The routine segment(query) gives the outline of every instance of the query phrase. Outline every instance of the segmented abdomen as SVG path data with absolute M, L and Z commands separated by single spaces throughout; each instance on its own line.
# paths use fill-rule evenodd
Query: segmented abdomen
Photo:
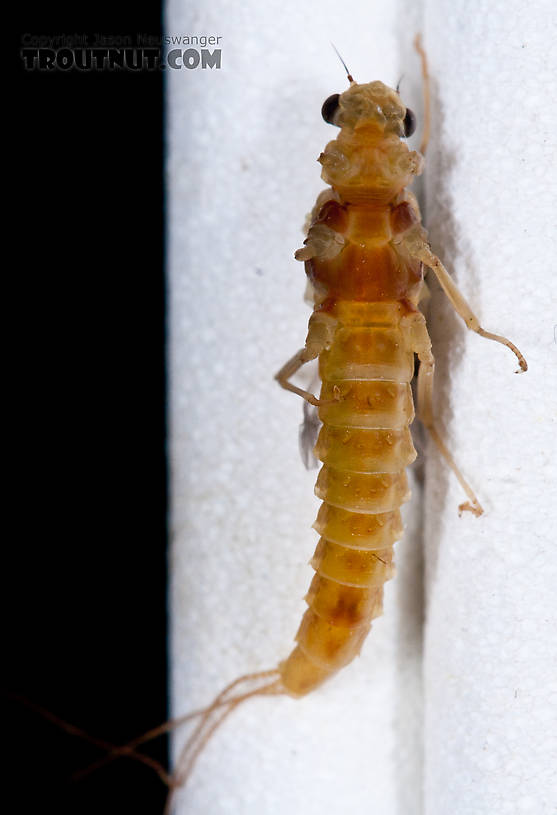
M 291 695 L 305 695 L 357 655 L 375 617 L 382 614 L 383 583 L 393 576 L 393 544 L 403 534 L 399 508 L 409 497 L 405 468 L 416 456 L 409 429 L 414 413 L 410 383 L 414 370 L 413 354 L 407 347 L 400 325 L 405 309 L 403 303 L 342 301 L 336 304 L 333 314 L 339 321 L 331 347 L 320 355 L 321 399 L 330 402 L 318 409 L 323 424 L 315 450 L 317 456 L 323 463 L 315 488 L 316 495 L 324 500 L 313 528 L 321 535 L 311 564 L 316 572 L 306 598 L 308 607 L 296 636 L 297 646 L 280 667 L 283 684 Z

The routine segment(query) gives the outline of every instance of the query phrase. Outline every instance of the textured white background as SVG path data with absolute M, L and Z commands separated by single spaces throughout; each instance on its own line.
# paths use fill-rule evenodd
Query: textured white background
M 514 375 L 514 360 L 509 351 L 463 330 L 439 293 L 432 298 L 432 330 L 438 362 L 438 407 L 451 444 L 487 511 L 482 519 L 458 518 L 453 511 L 460 492 L 435 455 L 427 456 L 425 515 L 427 625 L 425 631 L 425 810 L 428 815 L 557 813 L 557 515 L 556 511 L 557 349 L 554 333 L 557 316 L 555 261 L 557 179 L 554 87 L 557 65 L 554 47 L 557 11 L 553 3 L 452 3 L 450 13 L 434 13 L 446 4 L 430 3 L 424 31 L 434 79 L 434 132 L 427 179 L 427 222 L 433 244 L 441 253 L 486 328 L 509 336 L 519 345 L 531 366 L 526 374 Z
M 312 496 L 315 472 L 304 472 L 296 447 L 301 401 L 279 389 L 271 375 L 303 343 L 309 313 L 302 301 L 304 268 L 291 257 L 302 241 L 301 224 L 322 184 L 316 157 L 335 131 L 319 119 L 322 99 L 347 83 L 328 41 L 333 39 L 359 82 L 379 78 L 393 86 L 404 72 L 401 94 L 419 111 L 419 64 L 409 45 L 415 31 L 423 29 L 434 78 L 434 137 L 428 158 L 426 218 L 434 243 L 488 329 L 507 332 L 525 352 L 531 367 L 527 375 L 515 376 L 511 353 L 465 332 L 434 290 L 431 323 L 438 360 L 438 411 L 449 442 L 487 509 L 482 520 L 455 515 L 462 495 L 433 450 L 429 451 L 425 498 L 415 483 L 404 540 L 397 545 L 398 575 L 386 588 L 385 616 L 376 622 L 360 658 L 313 695 L 299 701 L 280 698 L 254 700 L 236 712 L 208 746 L 178 803 L 180 812 L 203 815 L 420 814 L 425 776 L 425 815 L 460 813 L 552 812 L 550 793 L 550 683 L 555 662 L 555 502 L 550 495 L 555 485 L 555 321 L 554 223 L 555 175 L 549 56 L 549 21 L 542 25 L 543 3 L 521 16 L 504 4 L 426 2 L 425 22 L 412 4 L 377 2 L 341 8 L 334 2 L 243 4 L 170 0 L 164 25 L 169 34 L 221 34 L 223 59 L 221 71 L 171 71 L 168 77 L 168 173 L 172 510 L 172 664 L 173 714 L 205 704 L 229 681 L 241 673 L 275 666 L 290 651 L 312 572 L 307 564 L 318 537 L 310 528 L 319 504 Z M 424 726 L 422 702 L 422 537 L 427 545 L 427 606 Z

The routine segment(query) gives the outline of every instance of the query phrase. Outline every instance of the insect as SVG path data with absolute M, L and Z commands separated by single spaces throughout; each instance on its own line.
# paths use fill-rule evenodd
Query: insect
M 304 697 L 356 657 L 374 619 L 381 613 L 384 582 L 393 575 L 393 544 L 403 534 L 399 506 L 409 498 L 405 469 L 416 455 L 409 430 L 415 411 L 410 387 L 416 356 L 420 362 L 417 386 L 417 411 L 463 488 L 467 498 L 460 508 L 478 515 L 482 512 L 478 499 L 460 472 L 437 430 L 433 410 L 434 361 L 425 319 L 417 307 L 423 290 L 424 267 L 431 268 L 458 314 L 474 332 L 505 345 L 516 354 L 521 370 L 527 370 L 524 358 L 508 339 L 485 332 L 429 245 L 415 197 L 407 188 L 424 167 L 421 153 L 408 149 L 405 140 L 415 129 L 415 118 L 396 91 L 379 82 L 359 84 L 348 74 L 349 88 L 326 99 L 322 109 L 323 118 L 339 132 L 321 154 L 322 177 L 329 186 L 316 200 L 304 246 L 294 255 L 303 264 L 312 288 L 314 305 L 304 348 L 294 354 L 276 375 L 280 385 L 317 408 L 322 425 L 315 452 L 322 465 L 315 492 L 323 501 L 315 525 L 320 537 L 312 563 L 315 573 L 306 599 L 307 605 L 292 652 L 272 671 L 242 676 L 220 694 L 199 716 L 197 726 L 176 763 L 173 784 L 185 784 L 203 747 L 216 728 L 241 702 L 254 696 L 281 694 Z M 318 358 L 322 385 L 317 396 L 290 381 L 305 364 Z
M 303 264 L 313 292 L 314 307 L 304 348 L 296 352 L 275 376 L 281 386 L 317 408 L 322 425 L 315 453 L 322 464 L 315 491 L 323 502 L 314 525 L 320 536 L 312 563 L 315 572 L 306 599 L 307 607 L 290 654 L 273 670 L 242 676 L 222 691 L 208 708 L 187 715 L 198 722 L 183 750 L 169 783 L 175 788 L 185 784 L 201 751 L 220 723 L 244 701 L 255 696 L 286 694 L 303 698 L 352 661 L 359 652 L 374 619 L 382 612 L 383 585 L 393 574 L 393 544 L 403 534 L 399 507 L 410 497 L 404 469 L 416 458 L 409 428 L 415 413 L 411 389 L 415 356 L 420 362 L 417 386 L 418 414 L 461 484 L 467 497 L 460 510 L 481 515 L 480 503 L 459 470 L 437 430 L 433 409 L 434 360 L 425 320 L 417 305 L 423 292 L 424 266 L 433 271 L 454 308 L 472 331 L 509 347 L 517 356 L 521 371 L 527 367 L 523 356 L 508 339 L 485 332 L 428 243 L 415 197 L 407 188 L 424 167 L 421 153 L 409 149 L 404 141 L 415 129 L 415 118 L 396 91 L 379 82 L 359 84 L 348 73 L 349 87 L 343 93 L 331 95 L 322 106 L 323 118 L 339 132 L 321 154 L 322 176 L 329 186 L 316 200 L 305 244 L 294 256 Z M 318 397 L 290 381 L 305 364 L 318 359 L 322 384 Z

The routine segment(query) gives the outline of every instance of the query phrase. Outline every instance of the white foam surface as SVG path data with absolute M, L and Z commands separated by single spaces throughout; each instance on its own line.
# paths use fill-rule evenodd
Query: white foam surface
M 434 79 L 434 126 L 427 183 L 427 222 L 434 248 L 442 254 L 485 329 L 508 335 L 521 349 L 529 362 L 528 373 L 514 376 L 515 360 L 509 351 L 464 330 L 437 288 L 433 292 L 431 329 L 438 363 L 438 410 L 448 439 L 486 511 L 482 518 L 458 517 L 454 509 L 460 498 L 458 486 L 435 455 L 427 455 L 425 523 L 427 619 L 425 633 L 425 810 L 428 815 L 474 815 L 554 812 L 557 805 L 556 624 L 557 542 L 556 486 L 557 348 L 554 335 L 557 301 L 552 244 L 555 238 L 557 177 L 554 105 L 550 104 L 557 65 L 549 33 L 556 9 L 548 3 L 429 3 L 424 31 Z

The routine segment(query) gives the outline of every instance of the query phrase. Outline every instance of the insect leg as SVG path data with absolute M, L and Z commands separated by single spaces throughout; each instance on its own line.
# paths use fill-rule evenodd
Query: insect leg
M 414 46 L 421 59 L 422 75 L 422 86 L 424 110 L 424 120 L 421 143 L 418 151 L 424 156 L 428 145 L 430 134 L 430 122 L 431 118 L 430 113 L 430 79 L 428 69 L 427 55 L 422 45 L 421 38 L 421 34 L 417 34 L 414 40 Z
M 314 312 L 310 318 L 305 347 L 297 352 L 276 374 L 275 378 L 283 388 L 300 396 L 312 405 L 318 407 L 324 404 L 328 404 L 330 400 L 322 401 L 309 392 L 292 384 L 289 380 L 303 365 L 319 356 L 321 352 L 328 349 L 331 345 L 338 321 L 325 313 L 318 313 Z
M 409 345 L 418 356 L 420 363 L 417 384 L 417 416 L 428 431 L 439 451 L 454 474 L 468 497 L 469 501 L 459 505 L 459 514 L 463 511 L 470 511 L 477 516 L 482 514 L 483 510 L 475 494 L 462 474 L 453 457 L 439 433 L 436 426 L 433 409 L 433 389 L 435 362 L 431 349 L 431 343 L 424 318 L 421 312 L 416 312 L 407 319 L 404 329 L 407 335 Z
M 306 353 L 305 349 L 301 349 L 278 371 L 275 377 L 281 387 L 300 396 L 310 404 L 318 407 L 321 401 L 311 393 L 292 384 L 289 380 L 302 366 L 310 360 L 306 357 Z
M 412 229 L 412 233 L 404 242 L 412 255 L 420 260 L 433 271 L 453 307 L 469 329 L 488 339 L 498 342 L 508 347 L 516 356 L 519 362 L 520 371 L 526 371 L 528 367 L 525 358 L 519 350 L 511 341 L 504 337 L 484 330 L 466 300 L 445 268 L 438 257 L 432 252 L 423 235 L 423 229 L 418 233 Z
M 475 494 L 462 474 L 453 457 L 437 430 L 433 410 L 433 386 L 435 361 L 431 353 L 430 360 L 424 361 L 420 360 L 420 366 L 417 383 L 417 416 L 429 432 L 436 446 L 448 465 L 455 475 L 470 501 L 458 505 L 459 514 L 463 511 L 469 511 L 478 517 L 484 512 Z
M 313 452 L 315 447 L 321 426 L 317 408 L 313 407 L 307 401 L 303 401 L 303 421 L 299 428 L 299 444 L 300 454 L 305 467 L 308 470 L 317 468 L 320 464 Z

